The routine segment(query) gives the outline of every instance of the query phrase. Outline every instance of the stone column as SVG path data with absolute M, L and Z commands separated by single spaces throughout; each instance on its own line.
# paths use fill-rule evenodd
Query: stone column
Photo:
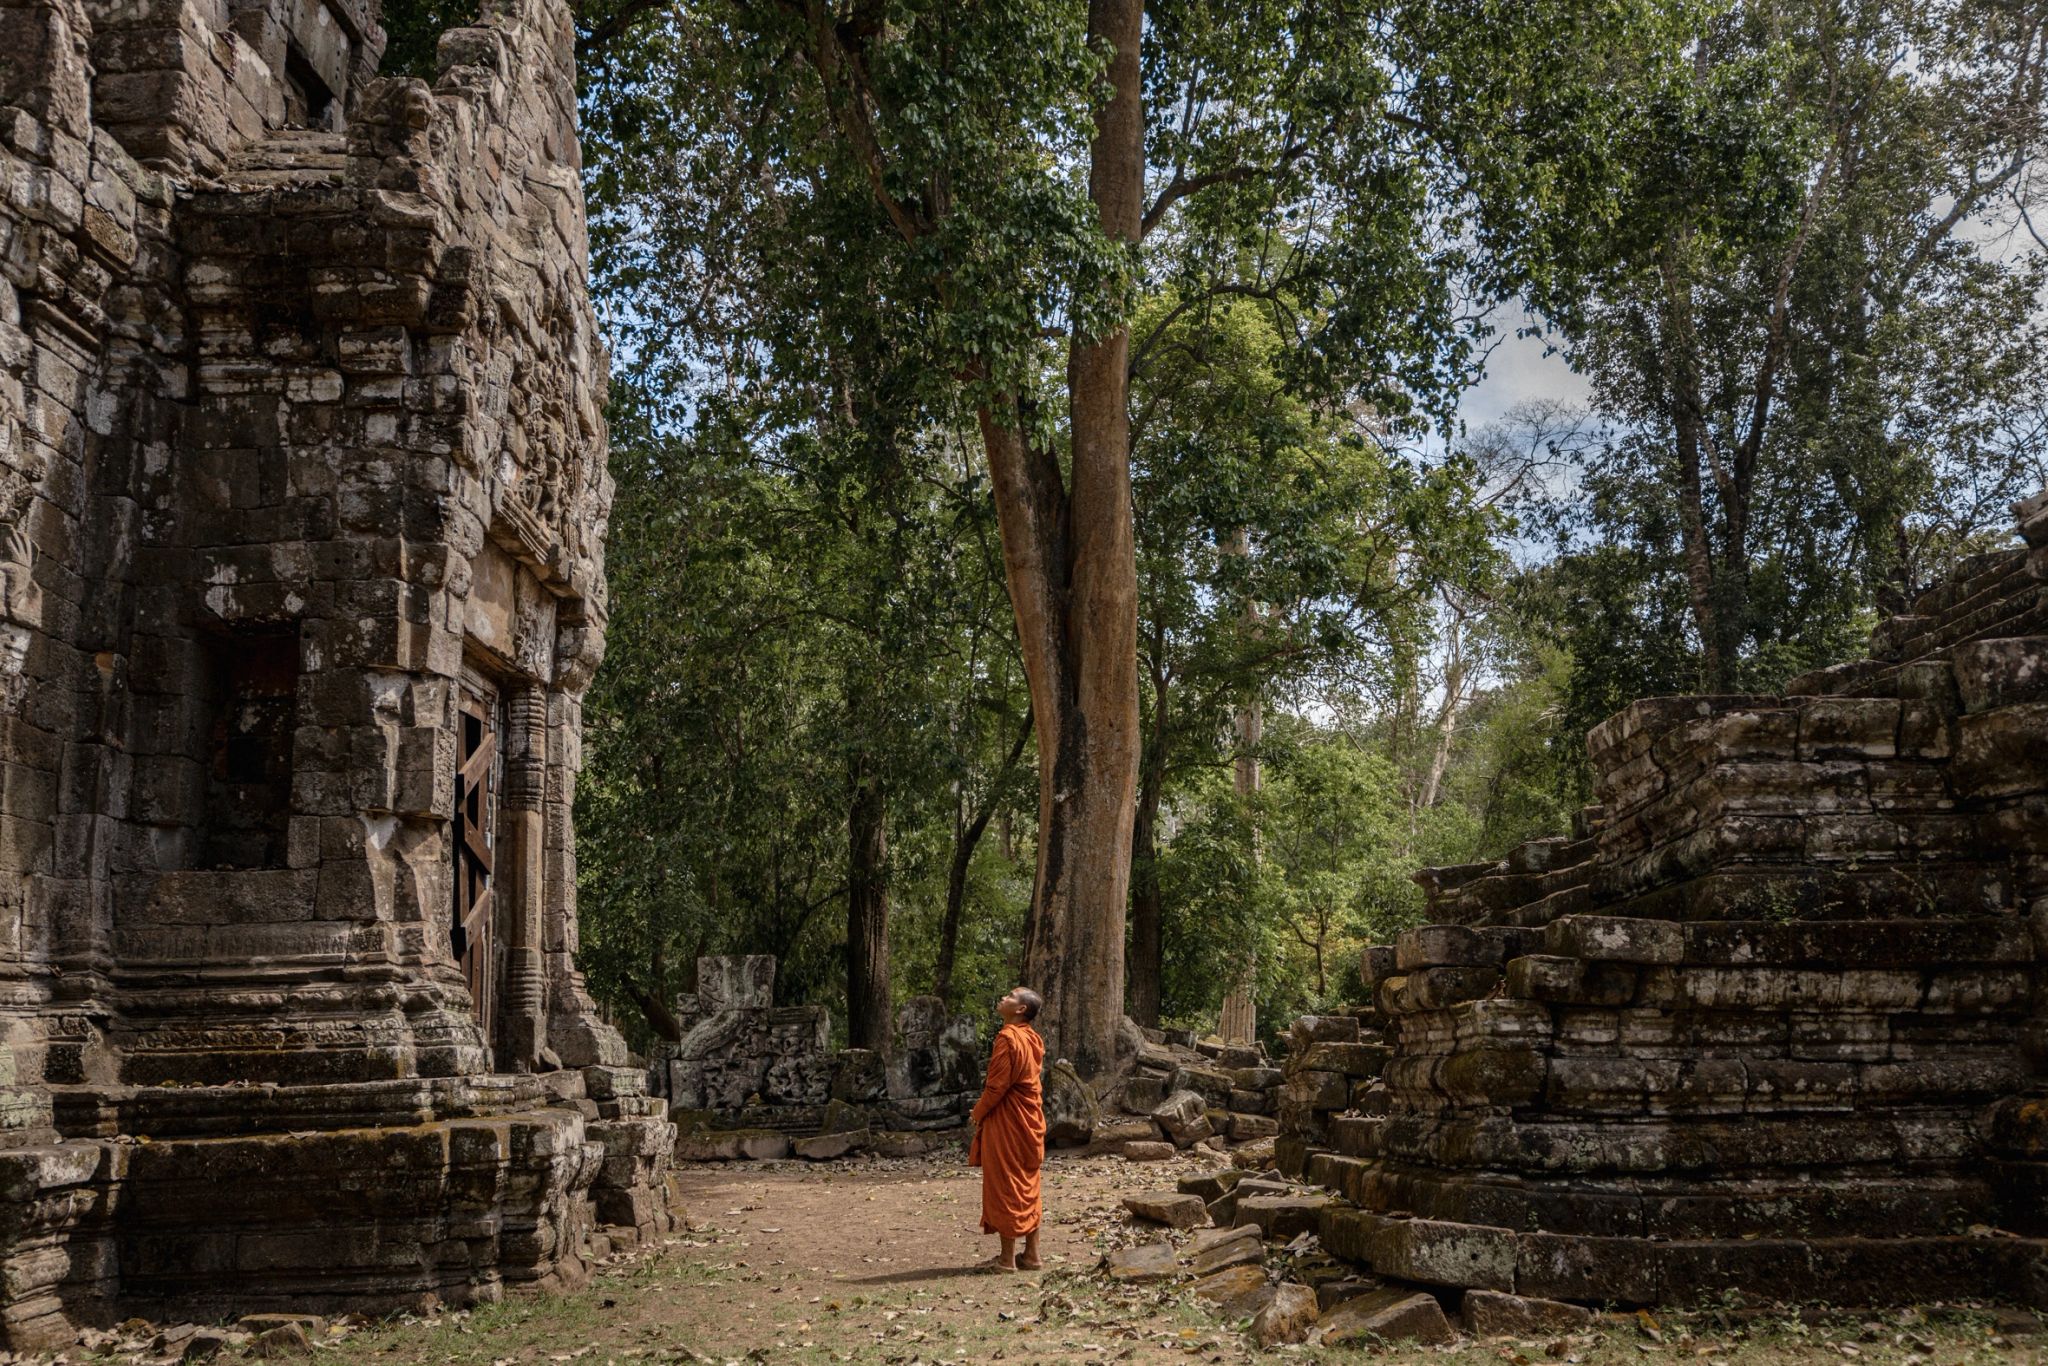
M 517 686 L 506 694 L 506 761 L 500 828 L 503 841 L 498 886 L 498 923 L 506 945 L 506 976 L 503 984 L 500 1070 L 534 1071 L 545 1047 L 545 976 L 542 942 L 543 845 L 548 703 L 544 685 L 529 682 Z

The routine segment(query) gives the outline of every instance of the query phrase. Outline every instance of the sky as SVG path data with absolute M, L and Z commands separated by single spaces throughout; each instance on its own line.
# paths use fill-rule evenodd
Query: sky
M 1504 310 L 1493 318 L 1502 340 L 1489 359 L 1485 378 L 1462 397 L 1459 410 L 1468 432 L 1475 433 L 1499 419 L 1518 404 L 1537 399 L 1576 403 L 1586 400 L 1589 390 L 1585 380 L 1571 371 L 1560 353 L 1545 354 L 1545 346 L 1540 339 L 1517 337 L 1513 330 L 1521 319 L 1514 310 Z

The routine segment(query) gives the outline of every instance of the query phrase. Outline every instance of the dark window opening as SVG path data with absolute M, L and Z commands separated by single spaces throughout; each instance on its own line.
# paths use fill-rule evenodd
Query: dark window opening
M 200 866 L 215 868 L 284 867 L 292 778 L 291 752 L 295 728 L 299 657 L 296 633 L 266 632 L 217 638 L 211 643 L 214 706 L 208 738 L 207 790 Z
M 334 99 L 333 93 L 317 71 L 295 43 L 287 41 L 285 63 L 285 122 L 290 126 L 324 129 L 331 128 Z

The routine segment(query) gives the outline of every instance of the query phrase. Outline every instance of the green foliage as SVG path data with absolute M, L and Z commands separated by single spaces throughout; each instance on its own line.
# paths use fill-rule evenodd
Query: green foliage
M 479 15 L 478 0 L 390 0 L 382 6 L 379 17 L 388 38 L 379 69 L 382 75 L 419 77 L 431 81 L 437 73 L 437 52 L 440 35 L 448 29 L 474 23 Z
M 2048 263 L 2026 224 L 2048 112 L 2040 71 L 2046 37 L 2038 10 L 1976 0 L 1880 0 L 1856 5 L 1731 1 L 1700 13 L 1692 63 L 1647 62 L 1627 79 L 1644 114 L 1618 147 L 1630 185 L 1592 305 L 1566 322 L 1566 353 L 1592 380 L 1597 427 L 1554 455 L 1568 467 L 1538 517 L 1562 553 L 1548 588 L 1561 596 L 1560 632 L 1581 664 L 1575 724 L 1628 696 L 1683 687 L 1757 690 L 1854 653 L 1875 616 L 1904 610 L 1913 592 L 2007 531 L 2007 503 L 2039 487 L 2048 471 L 2048 334 L 2036 309 Z

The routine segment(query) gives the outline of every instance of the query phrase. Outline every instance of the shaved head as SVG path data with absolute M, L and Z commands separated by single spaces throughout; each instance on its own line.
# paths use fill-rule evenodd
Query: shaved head
M 1036 992 L 1028 988 L 1019 986 L 1013 990 L 1012 995 L 1024 1009 L 1023 1019 L 1028 1022 L 1036 1020 L 1043 1007 L 1043 998 Z

